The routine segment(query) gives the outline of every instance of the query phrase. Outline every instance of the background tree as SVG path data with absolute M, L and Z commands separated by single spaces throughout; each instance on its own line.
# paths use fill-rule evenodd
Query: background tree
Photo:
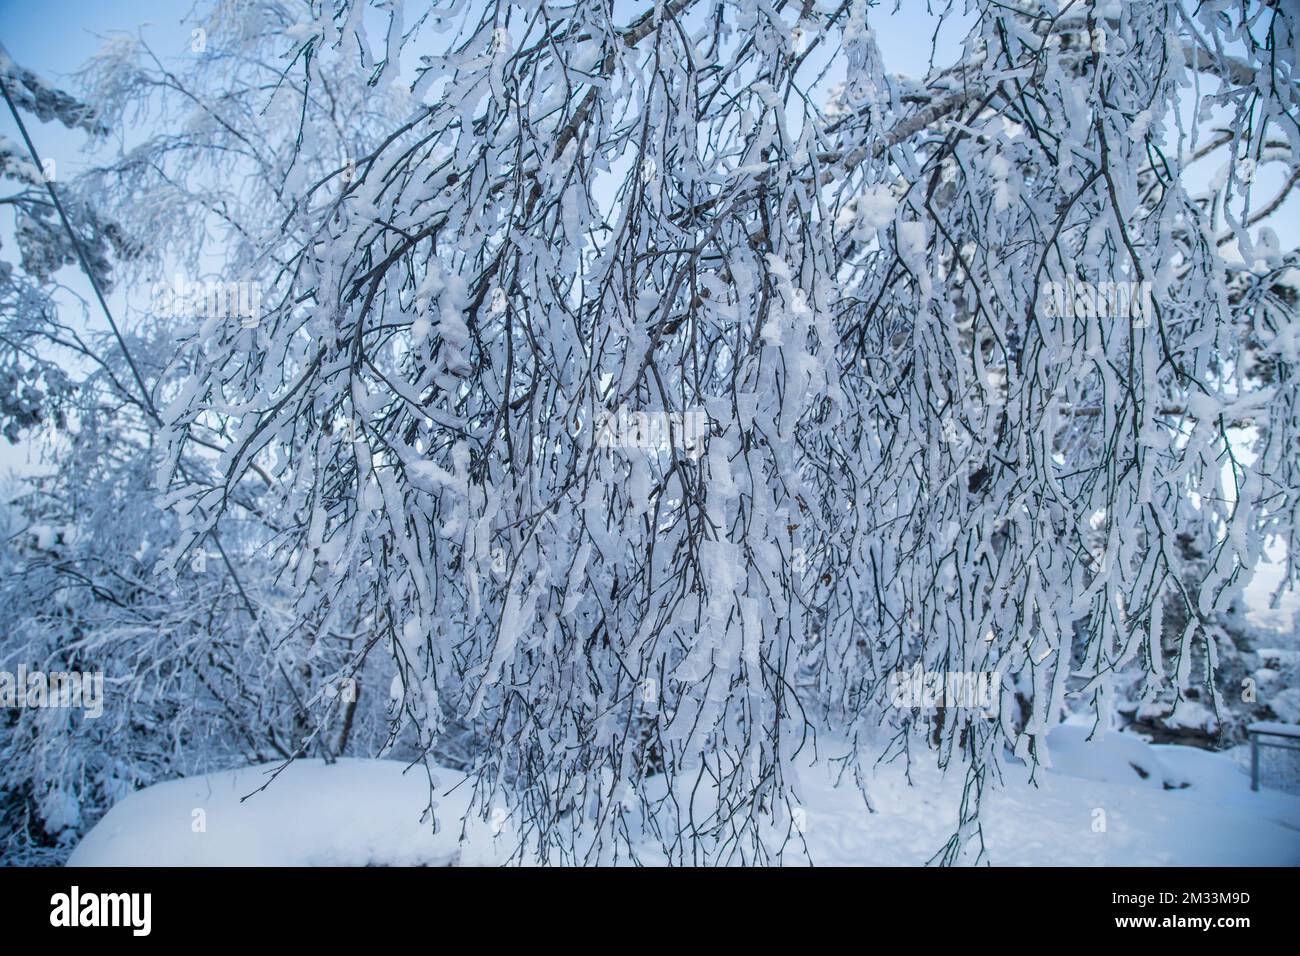
M 105 809 L 139 786 L 232 764 L 257 763 L 308 753 L 331 758 L 351 745 L 373 750 L 384 740 L 382 719 L 357 718 L 358 675 L 327 682 L 349 651 L 298 645 L 275 612 L 284 602 L 256 555 L 274 529 L 249 496 L 235 492 L 221 538 L 207 536 L 174 574 L 158 575 L 157 562 L 180 539 L 185 522 L 159 506 L 156 487 L 158 418 L 153 398 L 187 371 L 177 360 L 175 316 L 154 316 L 120 336 L 121 326 L 103 331 L 105 315 L 79 298 L 65 271 L 84 267 L 97 293 L 110 293 L 119 274 L 132 281 L 158 267 L 157 250 L 147 230 L 137 237 L 93 208 L 94 181 L 52 181 L 28 147 L 4 141 L 1 168 L 18 191 L 8 197 L 21 260 L 0 264 L 0 412 L 8 441 L 29 439 L 38 462 L 35 472 L 5 486 L 0 596 L 6 622 L 0 666 L 11 675 L 18 670 L 103 672 L 106 684 L 103 716 L 87 720 L 79 709 L 7 709 L 0 723 L 1 791 L 0 834 L 7 862 L 56 862 Z M 6 92 L 16 110 L 105 137 L 109 129 L 92 110 L 4 57 L 0 62 Z M 178 467 L 195 479 L 208 467 L 199 455 L 187 454 Z M 195 435 L 195 448 L 210 456 L 214 445 Z

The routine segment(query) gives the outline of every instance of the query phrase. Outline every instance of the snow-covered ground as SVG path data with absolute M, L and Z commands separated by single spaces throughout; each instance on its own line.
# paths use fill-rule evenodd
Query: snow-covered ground
M 268 788 L 240 802 L 265 782 L 269 768 L 250 768 L 161 784 L 133 794 L 112 809 L 74 851 L 68 865 L 490 865 L 506 861 L 512 843 L 508 821 L 494 838 L 492 821 L 469 820 L 463 841 L 460 820 L 470 799 L 461 774 L 448 770 L 438 772 L 438 834 L 419 821 L 429 797 L 424 770 L 385 760 L 343 760 L 331 765 L 308 759 L 289 766 Z M 1134 737 L 1110 733 L 1099 742 L 1087 742 L 1085 727 L 1062 724 L 1049 738 L 1053 770 L 1039 770 L 1032 784 L 1024 767 L 1009 764 L 1001 786 L 986 790 L 981 820 L 991 863 L 1007 865 L 1300 865 L 1300 797 L 1269 790 L 1251 793 L 1247 778 L 1230 757 L 1188 747 L 1150 746 Z M 812 862 L 821 865 L 918 865 L 927 862 L 950 835 L 962 791 L 961 769 L 942 775 L 926 754 L 912 764 L 910 788 L 899 764 L 877 766 L 869 780 L 872 813 L 852 786 L 834 786 L 835 769 L 826 759 L 840 753 L 823 739 L 820 762 L 809 761 L 801 773 L 805 837 Z M 791 847 L 787 862 L 805 862 Z M 655 862 L 655 853 L 647 850 L 642 862 Z

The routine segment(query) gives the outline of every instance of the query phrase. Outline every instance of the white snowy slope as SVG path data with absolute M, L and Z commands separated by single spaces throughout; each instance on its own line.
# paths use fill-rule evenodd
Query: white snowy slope
M 494 838 L 491 823 L 473 819 L 460 834 L 469 792 L 461 774 L 448 770 L 438 772 L 440 833 L 419 820 L 428 800 L 424 771 L 386 760 L 343 760 L 331 766 L 302 760 L 288 767 L 268 789 L 240 801 L 264 782 L 267 768 L 251 768 L 161 784 L 133 794 L 111 810 L 74 851 L 68 865 L 489 865 L 506 861 L 511 844 L 509 824 Z M 1300 798 L 1268 790 L 1252 794 L 1247 778 L 1229 757 L 1191 748 L 1149 746 L 1136 738 L 1113 733 L 1090 743 L 1083 727 L 1062 724 L 1049 738 L 1053 770 L 1039 769 L 1032 784 L 1024 767 L 1008 765 L 1001 787 L 986 787 L 982 815 L 984 836 L 990 859 L 995 865 L 1300 865 Z M 877 767 L 870 775 L 871 812 L 851 785 L 834 786 L 837 769 L 825 759 L 841 755 L 836 742 L 821 741 L 821 762 L 808 761 L 800 777 L 808 855 L 819 865 L 917 865 L 925 863 L 949 837 L 962 791 L 962 771 L 941 775 L 927 754 L 912 764 L 910 788 L 899 763 Z M 203 810 L 204 832 L 196 832 L 196 810 Z M 657 854 L 647 847 L 641 861 L 653 864 Z M 806 862 L 792 847 L 787 862 Z
M 1055 769 L 1035 773 L 1035 785 L 1026 781 L 1026 767 L 1007 766 L 1001 787 L 985 789 L 981 817 L 986 848 L 994 865 L 1106 866 L 1231 865 L 1300 865 L 1300 798 L 1268 790 L 1252 794 L 1248 778 L 1228 757 L 1193 748 L 1150 746 L 1135 738 L 1111 732 L 1098 742 L 1084 743 L 1085 729 L 1062 724 L 1048 738 Z M 866 817 L 855 809 L 862 805 L 849 790 L 831 788 L 825 771 L 811 770 L 803 775 L 808 800 L 807 841 L 817 864 L 915 865 L 924 861 L 948 837 L 960 803 L 962 778 L 960 771 L 943 778 L 930 762 L 918 761 L 912 766 L 912 789 L 900 773 L 878 772 L 870 793 L 876 813 Z M 1131 758 L 1149 774 L 1145 779 L 1128 765 Z
M 459 818 L 464 812 L 467 797 L 439 796 L 437 815 L 442 825 L 438 834 L 419 820 L 430 796 L 424 770 L 388 760 L 342 759 L 329 766 L 318 760 L 302 760 L 289 765 L 266 789 L 251 796 L 280 765 L 267 765 L 166 782 L 134 793 L 112 808 L 80 843 L 67 865 L 283 866 L 446 865 L 458 858 Z M 451 770 L 438 774 L 439 795 L 464 777 Z

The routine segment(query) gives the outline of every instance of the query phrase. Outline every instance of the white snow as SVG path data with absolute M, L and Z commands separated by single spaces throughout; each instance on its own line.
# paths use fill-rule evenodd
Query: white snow
M 410 769 L 396 761 L 344 759 L 328 766 L 318 759 L 293 762 L 267 789 L 240 802 L 263 784 L 278 765 L 268 765 L 167 782 L 136 792 L 112 808 L 81 842 L 68 861 L 68 866 L 207 866 L 446 865 L 456 858 L 459 826 L 450 821 L 464 812 L 466 798 L 444 797 L 439 800 L 440 833 L 419 821 L 429 797 L 427 779 L 419 765 Z M 446 770 L 439 774 L 439 794 L 463 778 Z
M 387 760 L 343 760 L 328 766 L 311 760 L 294 763 L 265 791 L 239 802 L 264 782 L 267 768 L 251 768 L 161 784 L 136 793 L 115 806 L 74 851 L 68 865 L 492 865 L 506 862 L 515 843 L 503 810 L 490 821 L 470 819 L 462 842 L 460 822 L 470 791 L 460 772 L 438 770 L 439 834 L 419 820 L 428 799 L 423 770 Z M 1038 769 L 1031 784 L 1027 767 L 1009 762 L 1001 786 L 985 786 L 981 819 L 990 861 L 996 865 L 1300 865 L 1300 798 L 1264 789 L 1252 794 L 1247 778 L 1228 756 L 1191 748 L 1150 746 L 1136 738 L 1113 732 L 1094 742 L 1086 741 L 1088 728 L 1062 724 L 1048 736 L 1054 770 Z M 950 836 L 961 797 L 964 767 L 942 774 L 927 754 L 916 755 L 910 788 L 899 760 L 867 771 L 871 812 L 852 785 L 834 786 L 838 768 L 827 760 L 844 752 L 838 742 L 820 741 L 821 761 L 806 761 L 800 779 L 801 815 L 809 857 L 791 843 L 786 862 L 826 865 L 923 865 Z M 642 863 L 664 862 L 655 847 L 645 847 Z M 205 812 L 206 832 L 194 832 L 195 809 Z
M 859 198 L 857 206 L 859 222 L 864 229 L 876 230 L 886 228 L 894 219 L 898 203 L 887 185 L 879 184 L 867 187 Z
M 1047 740 L 1052 769 L 1061 774 L 1102 782 L 1171 789 L 1185 783 L 1157 756 L 1156 749 L 1137 737 L 1118 733 L 1108 733 L 1102 741 L 1089 741 L 1090 726 L 1066 723 L 1053 728 Z

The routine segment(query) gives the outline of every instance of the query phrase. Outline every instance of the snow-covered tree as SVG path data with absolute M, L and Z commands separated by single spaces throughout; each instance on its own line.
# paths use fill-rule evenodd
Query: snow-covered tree
M 18 191 L 7 197 L 21 258 L 0 263 L 0 419 L 7 440 L 29 439 L 36 470 L 4 488 L 0 560 L 0 603 L 5 619 L 0 665 L 10 680 L 18 669 L 104 674 L 108 690 L 96 720 L 68 708 L 7 708 L 0 720 L 0 842 L 7 863 L 55 860 L 103 811 L 138 786 L 231 764 L 287 759 L 302 752 L 329 757 L 359 743 L 374 750 L 382 722 L 356 718 L 356 682 L 325 683 L 349 656 L 347 647 L 317 649 L 310 659 L 276 618 L 277 594 L 255 552 L 273 530 L 249 495 L 234 493 L 222 536 L 209 535 L 177 574 L 156 575 L 157 559 L 178 540 L 179 522 L 157 503 L 155 392 L 188 371 L 176 361 L 176 324 L 165 318 L 139 324 L 127 334 L 81 300 L 65 269 L 82 267 L 98 293 L 109 293 L 119 275 L 131 280 L 146 264 L 155 239 L 135 239 L 95 207 L 85 180 L 47 176 L 32 143 L 4 141 L 1 172 Z M 107 132 L 88 108 L 2 57 L 4 91 L 26 121 L 55 119 L 97 135 Z M 180 467 L 194 478 L 203 472 L 203 460 L 190 453 Z M 196 434 L 193 447 L 211 453 L 211 444 Z
M 912 78 L 889 74 L 871 25 L 891 8 L 864 1 L 663 0 L 636 10 L 610 2 L 240 3 L 219 4 L 186 71 L 172 69 L 139 43 L 117 42 L 87 74 L 99 123 L 145 115 L 160 132 L 94 174 L 94 193 L 127 234 L 155 237 L 142 261 L 179 263 L 257 289 L 258 315 L 210 314 L 178 331 L 184 350 L 160 378 L 162 489 L 179 525 L 165 563 L 182 564 L 232 510 L 258 517 L 256 534 L 299 647 L 330 647 L 359 636 L 330 680 L 380 661 L 392 679 L 390 736 L 440 760 L 451 742 L 475 773 L 475 809 L 508 808 L 524 852 L 572 862 L 624 860 L 649 840 L 678 862 L 770 862 L 800 842 L 799 752 L 828 746 L 862 786 L 871 760 L 927 750 L 968 780 L 960 818 L 939 862 L 982 859 L 978 800 L 1009 759 L 1044 760 L 1044 737 L 1069 706 L 1091 708 L 1105 728 L 1122 693 L 1151 699 L 1199 685 L 1210 708 L 1223 620 L 1274 534 L 1294 550 L 1297 468 L 1295 254 L 1268 224 L 1297 181 L 1297 24 L 1284 3 L 970 2 L 941 14 L 966 35 L 957 55 Z M 895 706 L 890 681 L 914 670 L 997 674 L 993 709 Z

